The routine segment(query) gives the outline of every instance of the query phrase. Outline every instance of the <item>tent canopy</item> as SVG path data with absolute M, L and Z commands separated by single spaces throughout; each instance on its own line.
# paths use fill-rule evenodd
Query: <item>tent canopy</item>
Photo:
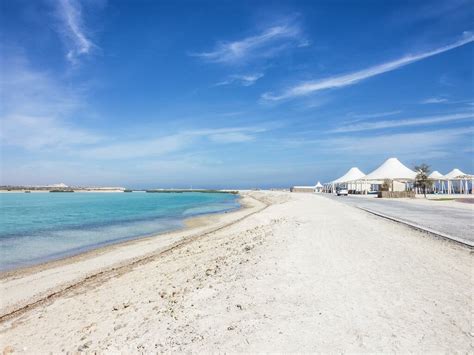
M 433 171 L 428 177 L 429 179 L 438 180 L 443 180 L 444 178 L 444 176 L 438 171 Z
M 353 181 L 358 180 L 365 176 L 365 174 L 360 170 L 356 167 L 353 167 L 347 171 L 346 174 L 335 180 L 331 183 L 344 183 Z
M 317 188 L 322 188 L 323 186 L 320 182 L 319 180 L 315 186 Z
M 382 180 L 386 179 L 395 180 L 414 180 L 417 174 L 413 171 L 404 165 L 396 158 L 389 158 L 381 165 L 376 169 L 364 177 L 364 180 Z
M 468 175 L 456 168 L 450 172 L 445 175 L 444 178 L 449 180 L 450 179 L 454 179 L 462 177 Z

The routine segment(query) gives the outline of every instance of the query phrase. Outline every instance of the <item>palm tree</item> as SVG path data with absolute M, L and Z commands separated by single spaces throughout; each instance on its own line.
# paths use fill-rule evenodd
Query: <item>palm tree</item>
M 415 166 L 415 170 L 417 173 L 415 180 L 415 187 L 419 187 L 422 188 L 423 193 L 425 198 L 426 198 L 426 190 L 432 186 L 433 185 L 433 181 L 428 177 L 430 172 L 430 166 L 426 164 L 422 164 L 418 166 Z

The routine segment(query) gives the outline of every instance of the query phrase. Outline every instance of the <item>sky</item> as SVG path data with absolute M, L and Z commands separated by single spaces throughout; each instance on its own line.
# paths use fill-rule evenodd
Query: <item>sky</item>
M 0 141 L 1 163 L 0 184 L 53 184 L 136 187 L 269 188 L 332 181 L 355 165 L 367 174 L 388 158 L 397 157 L 410 168 L 423 162 L 444 174 L 455 168 L 474 174 L 474 4 L 473 0 L 421 1 L 269 1 L 198 1 L 13 0 L 0 2 Z

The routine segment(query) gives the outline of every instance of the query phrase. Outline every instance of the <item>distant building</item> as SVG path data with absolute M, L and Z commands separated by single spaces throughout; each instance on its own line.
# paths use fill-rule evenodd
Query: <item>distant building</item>
M 59 184 L 54 184 L 42 186 L 36 186 L 36 187 L 53 188 L 68 188 L 69 186 L 63 183 L 57 183 Z
M 316 187 L 314 186 L 294 186 L 290 188 L 291 193 L 292 192 L 299 192 L 310 193 L 314 193 L 316 189 Z
M 313 192 L 320 193 L 322 192 L 324 187 L 323 186 L 320 182 L 321 181 L 318 181 L 315 187 L 315 191 Z

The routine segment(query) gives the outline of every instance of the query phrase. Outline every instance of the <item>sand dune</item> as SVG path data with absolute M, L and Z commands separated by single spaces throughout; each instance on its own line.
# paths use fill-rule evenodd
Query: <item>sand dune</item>
M 224 223 L 212 233 L 206 224 L 207 232 L 194 235 L 190 241 L 140 262 L 98 275 L 27 311 L 5 320 L 0 324 L 1 348 L 22 352 L 99 351 L 237 351 L 328 351 L 472 352 L 472 281 L 473 259 L 468 249 L 443 241 L 317 195 L 270 192 L 247 192 L 249 196 L 265 202 L 269 207 L 254 207 L 253 213 Z

